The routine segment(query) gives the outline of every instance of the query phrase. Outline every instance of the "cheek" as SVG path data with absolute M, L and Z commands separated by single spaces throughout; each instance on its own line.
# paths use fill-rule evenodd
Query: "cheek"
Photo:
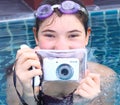
M 71 48 L 75 48 L 73 49 L 77 48 L 75 49 L 81 48 L 85 48 L 86 46 L 86 39 L 84 37 L 83 39 L 79 39 L 75 41 L 71 42 Z
M 38 44 L 38 45 L 40 48 L 41 49 L 51 49 L 52 48 L 52 44 L 47 41 L 41 40 L 40 40 Z
M 85 48 L 85 43 L 81 41 L 81 43 L 79 40 L 78 42 L 72 43 L 71 46 L 72 49 Z
M 39 45 L 40 49 L 48 49 L 48 44 L 43 42 L 39 42 Z

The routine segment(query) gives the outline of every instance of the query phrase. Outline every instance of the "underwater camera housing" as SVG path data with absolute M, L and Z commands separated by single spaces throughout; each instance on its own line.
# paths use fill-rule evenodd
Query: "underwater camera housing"
M 86 68 L 87 54 L 86 49 L 77 49 L 75 50 L 42 50 L 36 51 L 38 55 L 42 56 L 43 60 L 43 73 L 44 81 L 78 81 L 82 78 L 84 77 L 84 73 Z

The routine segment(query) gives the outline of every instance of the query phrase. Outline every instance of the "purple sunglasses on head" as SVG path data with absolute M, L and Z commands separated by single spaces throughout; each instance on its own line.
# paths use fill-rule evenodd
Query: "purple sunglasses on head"
M 67 1 L 65 1 L 60 4 L 56 4 L 51 6 L 52 5 L 47 4 L 40 6 L 37 10 L 35 14 L 36 17 L 40 19 L 44 19 L 50 16 L 51 16 L 54 11 L 55 8 L 58 8 L 62 13 L 67 14 L 72 14 L 78 12 L 76 11 L 81 11 L 85 13 L 86 15 L 87 13 L 87 12 L 85 8 L 79 5 L 79 4 L 69 0 Z

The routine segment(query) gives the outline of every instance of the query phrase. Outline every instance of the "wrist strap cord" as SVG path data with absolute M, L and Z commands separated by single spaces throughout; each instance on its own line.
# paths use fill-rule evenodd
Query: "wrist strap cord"
M 23 105 L 28 105 L 22 97 L 19 92 L 16 85 L 17 80 L 16 77 L 16 71 L 14 65 L 13 68 L 13 83 L 18 96 L 20 100 Z M 34 76 L 32 80 L 33 81 L 32 84 L 33 92 L 34 98 L 37 103 L 39 103 L 39 98 L 38 100 L 37 96 L 35 96 L 34 87 L 35 89 L 34 84 L 35 84 L 34 81 Z M 40 83 L 39 86 L 41 86 L 43 78 L 43 75 L 42 77 L 40 76 L 39 75 L 40 79 Z M 15 61 L 15 63 L 16 63 L 16 62 Z
M 16 85 L 16 72 L 14 68 L 13 75 L 13 81 L 15 89 L 20 100 L 23 105 L 28 105 L 22 97 L 18 91 Z

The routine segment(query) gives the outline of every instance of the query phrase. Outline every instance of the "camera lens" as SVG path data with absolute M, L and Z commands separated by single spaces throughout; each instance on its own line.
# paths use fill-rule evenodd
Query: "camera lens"
M 74 72 L 73 73 L 73 69 L 70 65 L 66 64 L 63 64 L 59 65 L 56 71 L 57 77 L 62 80 L 68 80 L 72 77 Z

